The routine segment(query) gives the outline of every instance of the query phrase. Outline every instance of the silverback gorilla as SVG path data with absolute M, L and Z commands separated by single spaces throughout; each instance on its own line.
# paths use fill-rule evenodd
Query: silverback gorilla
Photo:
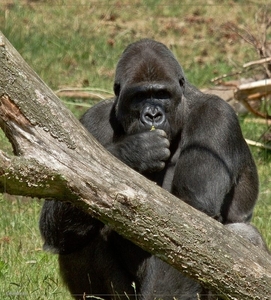
M 258 193 L 258 180 L 256 168 L 248 147 L 242 135 L 235 112 L 228 104 L 216 96 L 204 94 L 188 82 L 179 63 L 169 49 L 161 43 L 147 39 L 130 44 L 122 55 L 117 65 L 114 86 L 115 97 L 111 100 L 102 101 L 87 111 L 81 119 L 82 123 L 93 136 L 111 153 L 126 164 L 192 206 L 231 228 L 234 232 L 245 232 L 244 236 L 257 244 L 262 240 L 256 229 L 249 224 Z M 61 275 L 75 299 L 82 299 L 87 295 L 109 299 L 166 299 L 197 300 L 205 291 L 199 284 L 125 239 L 105 225 L 66 202 L 46 200 L 41 213 L 40 224 L 41 233 L 45 242 L 44 247 L 58 254 Z

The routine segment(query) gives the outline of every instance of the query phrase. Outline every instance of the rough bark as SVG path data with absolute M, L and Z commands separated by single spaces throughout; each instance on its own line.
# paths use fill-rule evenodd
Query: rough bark
M 161 258 L 178 269 L 201 282 L 227 299 L 268 299 L 271 294 L 271 261 L 268 255 L 239 237 L 231 233 L 219 223 L 194 209 L 129 168 L 109 154 L 80 124 L 53 93 L 23 60 L 0 32 L 0 125 L 12 143 L 16 156 L 10 157 L 0 151 L 0 191 L 15 194 L 39 197 L 51 197 L 62 201 L 69 200 L 112 227 L 118 232 L 138 245 Z

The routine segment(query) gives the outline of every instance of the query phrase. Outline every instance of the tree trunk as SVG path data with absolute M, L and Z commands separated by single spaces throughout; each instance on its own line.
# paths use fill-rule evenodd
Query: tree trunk
M 219 223 L 188 205 L 126 166 L 108 153 L 83 127 L 25 62 L 0 32 L 0 124 L 12 144 L 16 156 L 10 157 L 0 151 L 0 191 L 14 194 L 41 197 L 49 197 L 64 201 L 68 200 L 110 226 L 123 236 L 172 265 L 184 273 L 194 278 L 207 287 L 223 295 L 225 299 L 268 299 L 271 294 L 271 261 L 268 255 L 241 238 L 231 233 Z

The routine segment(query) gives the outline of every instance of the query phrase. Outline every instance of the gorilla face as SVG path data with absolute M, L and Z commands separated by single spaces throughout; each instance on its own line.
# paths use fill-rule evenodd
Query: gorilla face
M 161 129 L 165 131 L 169 140 L 174 138 L 180 128 L 180 121 L 179 119 L 184 87 L 185 82 L 181 67 L 168 49 L 162 44 L 156 43 L 147 48 L 137 47 L 134 45 L 133 49 L 128 48 L 123 54 L 117 66 L 114 90 L 116 96 L 115 107 L 116 116 L 123 128 L 125 133 L 129 135 L 138 133 L 154 129 Z

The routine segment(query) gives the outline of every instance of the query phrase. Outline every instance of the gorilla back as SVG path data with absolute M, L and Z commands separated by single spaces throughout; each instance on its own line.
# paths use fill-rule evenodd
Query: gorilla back
M 188 82 L 179 63 L 167 47 L 156 41 L 146 39 L 129 45 L 122 55 L 117 65 L 114 85 L 115 99 L 103 101 L 89 109 L 81 119 L 82 123 L 93 136 L 111 153 L 130 167 L 142 174 L 192 206 L 225 224 L 243 223 L 242 229 L 255 236 L 255 231 L 244 224 L 250 221 L 258 192 L 258 180 L 256 168 L 248 147 L 242 135 L 236 114 L 228 104 L 216 96 L 204 94 Z M 106 226 L 69 204 L 52 201 L 45 201 L 40 220 L 40 228 L 46 247 L 59 254 L 60 271 L 64 280 L 75 298 L 80 299 L 86 294 L 112 299 L 117 295 L 126 299 L 126 293 L 130 298 L 151 299 L 158 297 L 165 299 L 198 299 L 202 289 L 200 285 L 123 238 Z M 136 290 L 131 286 L 135 283 Z M 238 231 L 238 225 L 233 227 Z

